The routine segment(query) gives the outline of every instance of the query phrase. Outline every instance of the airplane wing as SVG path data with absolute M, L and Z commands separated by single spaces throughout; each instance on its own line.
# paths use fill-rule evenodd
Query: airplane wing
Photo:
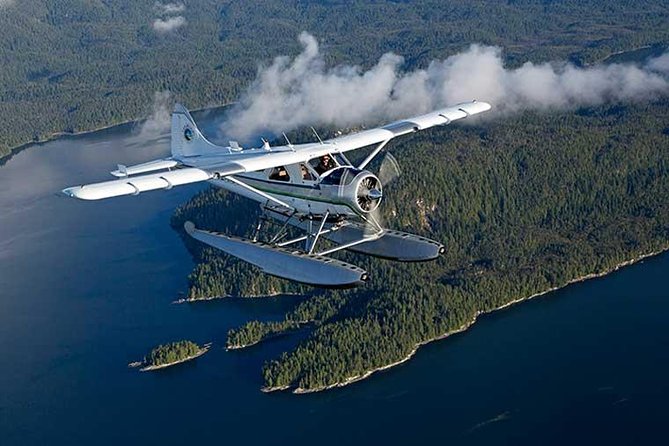
M 304 162 L 328 154 L 343 153 L 376 144 L 382 145 L 399 136 L 442 125 L 491 110 L 491 105 L 484 102 L 471 101 L 411 118 L 394 122 L 384 126 L 330 139 L 323 142 L 243 150 L 215 146 L 204 138 L 186 109 L 178 104 L 172 116 L 172 158 L 154 161 L 131 167 L 121 166 L 111 173 L 120 179 L 86 185 L 70 187 L 63 190 L 66 195 L 85 200 L 96 200 L 126 195 L 136 195 L 142 192 L 161 189 L 244 173 Z M 139 174 L 162 169 L 171 169 L 176 169 L 142 175 Z
M 434 111 L 430 113 L 415 117 L 394 122 L 379 128 L 372 129 L 332 139 L 327 141 L 337 147 L 339 152 L 344 152 L 374 144 L 383 142 L 402 135 L 426 129 L 440 125 L 447 125 L 454 121 L 462 119 L 488 111 L 492 108 L 489 103 L 473 101 Z
M 462 119 L 488 111 L 492 108 L 490 104 L 483 102 L 472 101 L 439 110 L 423 115 L 391 123 L 382 127 L 367 130 L 327 140 L 322 143 L 314 143 L 295 145 L 291 147 L 283 146 L 261 154 L 233 160 L 220 164 L 214 163 L 210 164 L 202 163 L 201 168 L 217 173 L 219 168 L 229 169 L 234 165 L 243 168 L 245 172 L 256 171 L 303 162 L 328 154 L 343 153 L 376 144 L 385 143 L 396 137 L 426 129 L 439 125 L 447 125 L 454 121 Z M 222 172 L 218 172 L 223 176 Z
M 70 187 L 63 190 L 66 195 L 84 200 L 96 200 L 127 195 L 137 195 L 142 192 L 161 189 L 168 190 L 175 186 L 204 181 L 211 179 L 212 175 L 208 172 L 195 168 L 186 168 L 170 171 L 157 173 L 146 175 L 130 176 L 120 179 L 86 185 Z M 240 170 L 236 172 L 232 171 L 228 175 L 236 173 L 240 173 L 244 170 Z

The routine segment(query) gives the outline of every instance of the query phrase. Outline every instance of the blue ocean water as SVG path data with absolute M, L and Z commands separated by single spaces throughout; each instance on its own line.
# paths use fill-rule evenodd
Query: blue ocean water
M 300 299 L 291 297 L 250 300 L 230 299 L 187 305 L 171 304 L 185 289 L 192 261 L 168 221 L 175 206 L 187 200 L 201 185 L 88 204 L 58 194 L 63 187 L 99 179 L 119 162 L 130 164 L 161 156 L 168 149 L 165 137 L 148 141 L 129 125 L 78 137 L 64 138 L 23 150 L 0 169 L 0 441 L 1 445 L 146 444 L 347 444 L 642 444 L 667 442 L 664 423 L 669 413 L 669 347 L 667 278 L 669 255 L 659 256 L 602 278 L 582 283 L 483 318 L 467 332 L 421 348 L 411 361 L 348 387 L 318 394 L 261 393 L 260 365 L 297 341 L 284 337 L 246 350 L 227 352 L 223 349 L 227 330 L 251 319 L 278 319 Z M 157 344 L 184 338 L 215 344 L 210 352 L 195 361 L 157 373 L 140 373 L 126 366 Z M 207 130 L 213 133 L 215 118 L 201 116 Z

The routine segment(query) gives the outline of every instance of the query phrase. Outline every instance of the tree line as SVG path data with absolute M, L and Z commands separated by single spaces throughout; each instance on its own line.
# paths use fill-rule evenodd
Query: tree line
M 669 41 L 667 1 L 638 0 L 630 1 L 567 0 L 546 2 L 541 0 L 481 0 L 466 2 L 426 0 L 407 2 L 383 1 L 288 1 L 277 4 L 268 1 L 220 2 L 213 0 L 192 0 L 181 14 L 186 18 L 186 25 L 167 33 L 156 32 L 151 25 L 160 16 L 154 2 L 56 0 L 45 2 L 27 0 L 3 7 L 0 17 L 0 116 L 0 159 L 21 144 L 43 140 L 56 133 L 84 131 L 149 116 L 154 93 L 167 90 L 191 109 L 236 101 L 255 76 L 259 63 L 267 64 L 278 55 L 296 55 L 300 50 L 296 37 L 301 31 L 310 31 L 321 41 L 327 64 L 347 63 L 369 68 L 383 53 L 391 51 L 405 57 L 405 68 L 426 67 L 433 58 L 446 58 L 474 42 L 504 47 L 507 62 L 514 66 L 530 61 L 569 60 L 581 65 L 600 61 L 612 53 Z
M 146 356 L 144 360 L 145 364 L 149 366 L 158 366 L 177 362 L 198 354 L 202 351 L 201 347 L 192 341 L 182 340 L 160 345 L 152 349 Z

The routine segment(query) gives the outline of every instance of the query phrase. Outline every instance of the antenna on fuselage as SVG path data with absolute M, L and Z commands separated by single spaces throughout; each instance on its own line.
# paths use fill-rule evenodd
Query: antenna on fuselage
M 292 144 L 285 133 L 286 132 L 282 132 L 283 135 L 286 141 L 289 148 L 293 151 L 295 151 L 295 150 Z
M 317 132 L 313 126 L 310 127 L 312 131 L 318 140 L 321 145 L 325 144 L 324 143 Z

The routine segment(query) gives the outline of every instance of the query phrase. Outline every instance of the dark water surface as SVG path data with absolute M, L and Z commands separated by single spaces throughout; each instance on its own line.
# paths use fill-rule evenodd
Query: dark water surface
M 168 143 L 164 139 L 146 143 L 126 126 L 84 136 L 62 139 L 23 150 L 0 169 L 0 445 L 45 444 L 257 444 L 488 444 L 665 444 L 669 394 L 669 302 L 666 284 L 669 256 L 655 258 L 600 279 L 574 286 L 482 319 L 466 333 L 422 348 L 410 362 L 347 388 L 313 395 L 261 394 L 261 363 L 295 342 L 282 338 L 244 351 L 224 352 L 225 331 L 247 320 L 279 318 L 296 303 L 296 298 L 218 301 L 192 305 L 171 305 L 185 288 L 192 261 L 168 222 L 173 209 L 201 187 L 193 186 L 103 202 L 80 202 L 57 194 L 62 187 L 100 179 L 119 162 L 131 164 L 164 155 Z M 125 366 L 156 344 L 182 338 L 215 343 L 212 351 L 195 361 L 157 373 L 140 373 Z

